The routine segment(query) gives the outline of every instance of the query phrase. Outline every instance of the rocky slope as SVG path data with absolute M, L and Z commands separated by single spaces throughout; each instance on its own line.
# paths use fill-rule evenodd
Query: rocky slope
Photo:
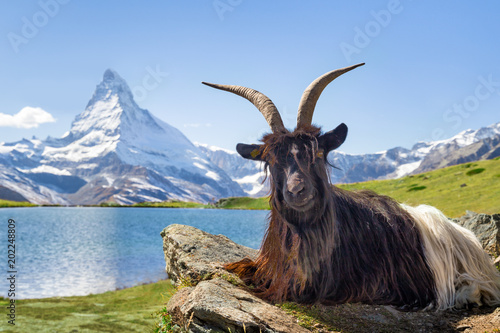
M 492 159 L 496 157 L 500 156 L 500 134 L 492 134 L 492 136 L 480 140 L 468 145 L 461 146 L 456 142 L 453 141 L 447 144 L 438 147 L 430 151 L 420 163 L 417 169 L 414 170 L 413 174 L 425 172 L 454 165 L 480 160 Z
M 269 191 L 268 185 L 265 181 L 265 176 L 262 162 L 243 159 L 237 152 L 223 149 L 221 148 L 204 144 L 197 144 L 198 148 L 204 153 L 209 160 L 217 166 L 225 171 L 232 179 L 238 183 L 248 196 L 255 197 L 261 197 L 267 195 Z

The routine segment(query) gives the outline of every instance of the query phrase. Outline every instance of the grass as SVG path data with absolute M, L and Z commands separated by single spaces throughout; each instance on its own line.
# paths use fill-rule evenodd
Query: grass
M 194 202 L 190 202 L 178 201 L 168 200 L 170 201 L 156 202 L 146 202 L 138 203 L 131 206 L 134 207 L 145 207 L 166 208 L 207 208 L 207 205 L 199 203 Z
M 484 168 L 475 168 L 477 169 L 473 169 L 466 172 L 466 175 L 471 176 L 481 173 L 486 169 Z
M 5 200 L 0 199 L 0 208 L 15 207 L 30 207 L 37 206 L 37 205 L 27 202 L 21 202 Z
M 389 180 L 371 181 L 360 183 L 338 185 L 339 187 L 350 190 L 367 189 L 392 197 L 400 202 L 411 205 L 428 204 L 436 207 L 444 212 L 448 217 L 458 217 L 464 215 L 467 210 L 483 213 L 492 214 L 500 212 L 500 158 L 491 160 L 481 161 L 453 166 L 399 179 Z
M 284 303 L 275 305 L 284 310 L 288 314 L 295 317 L 299 325 L 309 330 L 313 330 L 316 328 L 321 328 L 325 329 L 329 331 L 340 331 L 341 329 L 334 324 L 335 320 L 325 320 L 320 314 L 317 308 L 318 307 L 302 305 L 296 303 L 290 302 L 286 302 Z
M 299 325 L 313 332 L 382 332 L 389 332 L 393 331 L 388 323 L 379 323 L 369 318 L 370 314 L 363 316 L 363 305 L 347 303 L 337 306 L 333 306 L 327 307 L 319 305 L 302 305 L 291 302 L 286 302 L 276 305 L 288 314 L 296 318 Z M 383 309 L 379 308 L 380 313 L 371 313 L 375 316 L 385 314 Z M 405 325 L 405 320 L 401 320 L 401 325 Z
M 222 199 L 215 203 L 215 208 L 230 209 L 238 209 L 259 210 L 266 210 L 270 209 L 268 197 L 257 198 L 243 197 L 232 197 L 228 198 Z
M 270 209 L 267 197 L 260 198 L 240 197 L 230 197 L 221 199 L 213 204 L 204 204 L 192 202 L 176 201 L 171 200 L 162 202 L 145 202 L 132 205 L 132 207 L 146 207 L 169 208 L 194 208 L 217 209 L 235 209 L 258 210 Z
M 7 325 L 6 318 L 2 324 L 2 332 L 126 332 L 151 332 L 157 320 L 157 311 L 165 305 L 175 290 L 169 280 L 163 280 L 158 282 L 100 294 L 74 297 L 57 297 L 41 299 L 16 300 L 16 326 Z M 8 299 L 0 298 L 0 308 L 5 309 L 8 303 Z

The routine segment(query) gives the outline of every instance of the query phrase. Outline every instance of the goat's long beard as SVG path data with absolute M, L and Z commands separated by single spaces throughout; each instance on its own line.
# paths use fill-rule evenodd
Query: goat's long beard
M 336 224 L 334 222 L 333 211 L 328 205 L 324 210 L 319 219 L 312 224 L 296 233 L 299 240 L 298 259 L 298 264 L 301 269 L 303 275 L 310 281 L 319 274 L 325 271 L 325 266 L 331 266 L 330 262 L 334 251 L 338 243 L 336 237 L 337 233 L 335 229 Z
M 266 253 L 262 253 L 263 257 L 268 257 L 267 263 L 276 261 L 277 257 L 281 257 L 280 263 L 271 265 L 276 275 L 281 276 L 280 289 L 286 287 L 286 291 L 280 290 L 287 299 L 290 292 L 292 297 L 299 300 L 305 289 L 314 285 L 314 281 L 317 277 L 325 272 L 331 273 L 330 262 L 337 243 L 335 220 L 330 192 L 328 197 L 318 200 L 314 208 L 313 214 L 293 211 L 288 209 L 282 201 L 278 201 L 278 207 L 272 210 L 271 221 L 273 225 L 268 229 L 274 231 L 272 235 L 268 234 L 264 242 L 263 249 L 269 248 L 269 241 L 276 238 L 281 241 L 278 249 L 275 244 L 274 249 L 280 253 L 270 251 Z
M 324 170 L 315 169 L 313 181 L 317 184 L 314 207 L 305 213 L 292 210 L 285 202 L 279 186 L 274 181 L 278 175 L 271 173 L 270 182 L 271 191 L 270 198 L 271 211 L 268 228 L 262 244 L 260 253 L 254 264 L 254 273 L 251 278 L 252 285 L 259 286 L 256 292 L 263 297 L 275 302 L 293 299 L 305 303 L 316 302 L 318 294 L 323 294 L 324 282 L 332 279 L 333 274 L 331 260 L 338 243 L 336 220 L 333 208 L 333 199 L 328 176 Z

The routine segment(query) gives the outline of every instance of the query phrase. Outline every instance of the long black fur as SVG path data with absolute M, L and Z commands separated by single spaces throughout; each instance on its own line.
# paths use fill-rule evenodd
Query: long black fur
M 348 302 L 362 302 L 372 304 L 406 305 L 418 308 L 426 306 L 435 299 L 435 287 L 430 269 L 425 260 L 422 243 L 414 220 L 399 204 L 389 197 L 381 196 L 369 191 L 345 191 L 331 185 L 326 168 L 326 155 L 317 158 L 319 129 L 311 126 L 286 134 L 271 134 L 264 137 L 261 149 L 262 159 L 266 161 L 271 188 L 270 202 L 271 206 L 268 229 L 261 247 L 258 258 L 254 261 L 247 259 L 227 265 L 227 269 L 236 272 L 246 282 L 253 285 L 257 294 L 274 302 L 291 300 L 302 303 L 320 303 L 332 304 Z M 291 163 L 296 165 L 315 187 L 314 208 L 306 212 L 298 212 L 287 206 L 283 196 L 283 182 L 286 182 L 284 169 Z M 301 148 L 302 159 L 291 161 L 289 150 L 292 142 Z

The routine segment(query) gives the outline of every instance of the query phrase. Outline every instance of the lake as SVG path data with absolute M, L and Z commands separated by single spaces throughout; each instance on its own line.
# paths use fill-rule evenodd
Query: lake
M 0 274 L 0 296 L 6 297 L 8 292 L 8 219 L 15 220 L 15 241 L 16 299 L 84 295 L 93 294 L 160 280 L 167 277 L 160 233 L 167 226 L 174 223 L 189 225 L 213 234 L 222 234 L 240 244 L 254 248 L 258 248 L 265 232 L 267 211 L 198 209 L 68 207 L 37 207 L 33 208 L 0 208 L 0 254 L 2 269 Z

